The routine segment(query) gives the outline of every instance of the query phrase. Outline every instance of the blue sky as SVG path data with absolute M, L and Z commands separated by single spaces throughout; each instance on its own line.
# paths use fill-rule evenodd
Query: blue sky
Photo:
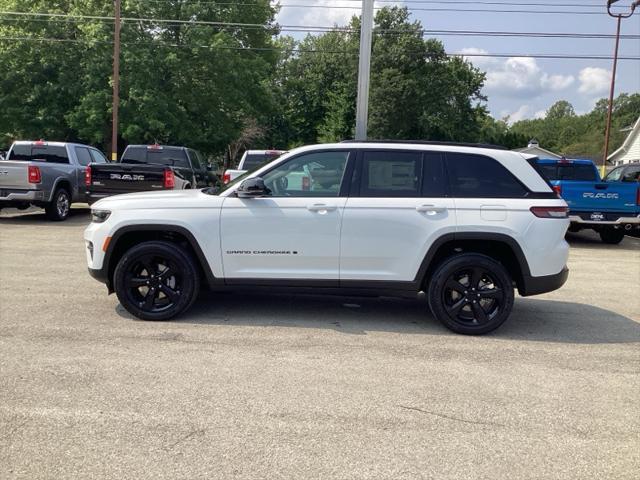
M 578 113 L 588 112 L 599 98 L 607 97 L 612 66 L 611 60 L 588 60 L 509 58 L 468 58 L 477 66 L 488 73 L 484 93 L 489 97 L 488 106 L 494 118 L 502 118 L 509 115 L 510 121 L 541 116 L 556 100 L 565 99 L 571 102 Z M 407 3 L 413 18 L 421 21 L 425 29 L 533 32 L 591 33 L 614 34 L 616 21 L 606 15 L 605 0 L 491 0 L 506 3 L 577 4 L 587 6 L 561 7 L 497 5 L 476 4 L 452 3 L 447 6 L 447 0 L 436 3 Z M 449 52 L 476 52 L 530 54 L 613 55 L 614 39 L 564 39 L 501 37 L 469 37 L 444 36 L 440 38 Z M 278 17 L 279 24 L 313 26 L 344 25 L 353 13 L 359 13 L 360 3 L 346 0 L 279 0 L 282 7 Z M 616 77 L 616 94 L 623 92 L 634 93 L 640 92 L 640 62 L 620 60 Z M 421 8 L 452 8 L 603 12 L 602 15 L 454 12 L 422 11 L 414 10 Z M 620 45 L 620 56 L 640 56 L 640 39 L 622 39 Z M 621 34 L 640 34 L 640 8 L 631 19 L 623 20 Z M 355 9 L 288 8 L 286 4 L 301 5 L 357 6 Z M 625 10 L 632 1 L 620 0 L 618 10 Z M 376 3 L 376 6 L 385 6 L 389 3 Z

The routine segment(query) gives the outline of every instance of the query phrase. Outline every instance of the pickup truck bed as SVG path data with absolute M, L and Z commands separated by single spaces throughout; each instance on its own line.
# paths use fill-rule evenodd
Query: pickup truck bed
M 593 229 L 599 232 L 602 239 L 605 243 L 619 243 L 624 236 L 625 232 L 638 231 L 640 227 L 640 185 L 636 182 L 613 181 L 601 180 L 596 166 L 589 160 L 564 160 L 536 159 L 537 165 L 554 189 L 568 204 L 571 223 L 570 231 L 578 231 L 582 229 Z
M 108 196 L 145 191 L 197 188 L 212 185 L 207 169 L 196 151 L 183 147 L 151 145 L 130 145 L 124 152 L 120 162 L 101 165 L 92 164 L 86 180 L 88 190 L 87 197 L 90 204 Z

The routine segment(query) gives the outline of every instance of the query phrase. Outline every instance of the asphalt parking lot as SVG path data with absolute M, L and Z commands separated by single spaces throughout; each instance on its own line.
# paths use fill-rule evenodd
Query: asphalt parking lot
M 605 246 L 590 232 L 571 235 L 570 278 L 561 290 L 535 298 L 517 298 L 513 317 L 498 331 L 485 337 L 464 337 L 449 332 L 432 318 L 424 301 L 223 294 L 203 294 L 192 310 L 177 321 L 154 323 L 135 320 L 86 271 L 82 231 L 88 221 L 88 209 L 75 209 L 67 222 L 49 223 L 39 211 L 20 215 L 7 210 L 0 213 L 0 478 L 185 478 L 291 478 L 576 479 L 637 479 L 640 468 L 640 239 L 627 237 L 620 246 Z

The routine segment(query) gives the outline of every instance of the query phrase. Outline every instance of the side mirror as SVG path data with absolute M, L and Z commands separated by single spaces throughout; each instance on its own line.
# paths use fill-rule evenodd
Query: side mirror
M 213 165 L 210 163 L 205 166 L 207 167 L 205 167 L 207 171 L 213 171 Z
M 260 177 L 253 177 L 245 180 L 241 183 L 236 191 L 237 196 L 240 198 L 252 198 L 267 195 L 270 193 L 270 190 L 266 187 L 262 178 Z

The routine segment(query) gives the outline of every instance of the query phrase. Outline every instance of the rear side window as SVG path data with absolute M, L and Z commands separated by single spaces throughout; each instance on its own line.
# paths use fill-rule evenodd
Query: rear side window
M 625 182 L 636 182 L 640 181 L 640 166 L 635 166 L 631 167 L 628 167 L 626 171 L 623 173 L 622 177 L 622 181 Z
M 201 168 L 199 157 L 196 151 L 191 149 L 189 149 L 189 155 L 193 169 L 196 170 L 200 170 Z
M 363 151 L 362 172 L 360 190 L 360 196 L 365 197 L 419 197 L 421 188 L 422 152 L 408 152 L 389 150 L 391 151 Z
M 24 144 L 18 144 L 13 147 L 7 160 L 22 161 L 39 161 L 43 162 L 68 164 L 69 162 L 68 155 L 65 147 L 63 146 L 40 145 Z
M 80 165 L 87 166 L 92 162 L 92 158 L 90 154 L 88 149 L 83 147 L 75 147 L 75 151 L 78 161 Z
M 446 166 L 448 174 L 451 192 L 454 197 L 465 198 L 514 198 L 523 197 L 528 193 L 524 186 L 504 167 L 496 160 L 486 156 L 460 153 L 446 153 Z

